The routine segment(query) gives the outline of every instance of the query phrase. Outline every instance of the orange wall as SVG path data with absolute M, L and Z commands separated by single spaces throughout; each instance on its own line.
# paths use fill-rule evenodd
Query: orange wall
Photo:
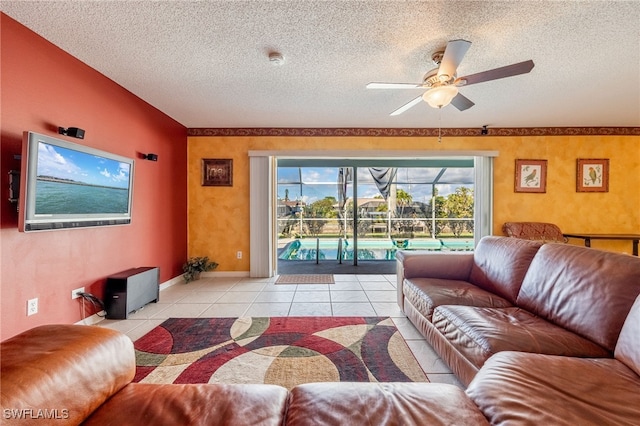
M 102 298 L 105 279 L 108 275 L 137 266 L 160 266 L 162 282 L 179 275 L 187 252 L 186 231 L 186 128 L 97 72 L 40 37 L 2 13 L 1 18 L 1 194 L 0 202 L 1 224 L 1 340 L 34 326 L 49 323 L 73 323 L 82 319 L 80 299 L 71 301 L 71 290 L 80 287 Z M 20 170 L 20 161 L 13 156 L 21 153 L 22 132 L 27 130 L 62 138 L 127 157 L 138 159 L 139 154 L 152 152 L 159 155 L 159 162 L 135 160 L 132 224 L 127 226 L 79 229 L 25 234 L 17 231 L 18 217 L 14 204 L 7 202 L 8 170 Z M 84 141 L 57 135 L 57 126 L 84 128 L 86 132 Z M 39 298 L 39 313 L 26 317 L 26 300 Z
M 248 150 L 360 150 L 365 151 L 388 150 L 492 150 L 500 152 L 494 163 L 494 234 L 502 236 L 501 227 L 505 221 L 543 221 L 557 223 L 564 232 L 640 232 L 640 139 L 636 136 L 612 136 L 446 137 L 439 144 L 434 137 L 264 137 L 241 136 L 227 137 L 209 137 L 193 136 L 188 138 L 188 250 L 190 255 L 207 255 L 220 264 L 217 271 L 249 271 L 249 168 Z M 610 188 L 608 193 L 576 193 L 576 158 L 610 158 Z M 514 193 L 515 159 L 548 159 L 547 193 Z M 201 187 L 201 158 L 234 158 L 234 187 Z M 594 241 L 591 246 L 608 250 L 631 253 L 631 242 Z M 242 260 L 235 259 L 236 250 L 241 250 L 246 254 Z M 571 240 L 575 244 L 582 244 L 582 240 Z

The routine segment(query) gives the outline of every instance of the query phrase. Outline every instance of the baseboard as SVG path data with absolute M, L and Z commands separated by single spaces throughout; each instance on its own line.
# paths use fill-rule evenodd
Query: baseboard
M 205 272 L 200 275 L 204 278 L 209 277 L 249 277 L 249 271 L 220 271 L 214 272 Z M 105 319 L 106 311 L 101 311 L 75 323 L 78 325 L 94 325 Z M 181 274 L 160 284 L 158 288 L 162 291 L 175 285 L 184 283 L 184 279 Z
M 201 277 L 249 277 L 251 272 L 247 271 L 214 271 L 212 272 L 205 272 L 201 274 Z
M 174 285 L 179 284 L 184 282 L 182 275 L 180 275 L 162 283 L 161 283 L 159 287 L 160 291 L 162 291 Z
M 99 312 L 94 314 L 82 320 L 75 323 L 77 325 L 95 325 L 104 320 L 106 315 L 106 311 L 101 311 Z
M 249 271 L 213 271 L 211 272 L 205 272 L 201 273 L 201 278 L 224 277 L 249 277 Z M 184 279 L 182 275 L 179 275 L 161 284 L 160 285 L 160 291 L 166 290 L 166 289 L 175 285 L 184 283 Z

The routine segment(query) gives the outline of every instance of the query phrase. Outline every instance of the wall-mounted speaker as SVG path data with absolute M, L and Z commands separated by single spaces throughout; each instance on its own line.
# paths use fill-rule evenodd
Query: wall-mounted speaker
M 84 139 L 85 131 L 86 130 L 74 127 L 71 127 L 67 128 L 59 127 L 58 129 L 58 133 L 60 134 L 69 136 L 80 139 Z

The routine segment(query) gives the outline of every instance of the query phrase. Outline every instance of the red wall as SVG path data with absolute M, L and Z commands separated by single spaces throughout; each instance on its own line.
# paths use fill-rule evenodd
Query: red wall
M 83 318 L 80 299 L 71 300 L 71 290 L 81 287 L 103 299 L 105 279 L 108 275 L 137 266 L 160 266 L 162 283 L 181 274 L 181 266 L 187 255 L 186 169 L 187 165 L 186 128 L 99 73 L 5 15 L 1 13 L 1 93 L 0 256 L 1 262 L 0 341 L 40 324 L 77 322 Z M 135 159 L 132 225 L 30 233 L 18 233 L 18 216 L 15 205 L 8 202 L 8 170 L 20 170 L 20 161 L 13 158 L 21 152 L 22 131 L 32 131 L 57 137 Z M 83 128 L 86 132 L 84 141 L 56 134 L 58 126 Z M 27 299 L 39 298 L 39 313 L 26 317 Z M 159 162 L 139 160 L 140 153 L 158 153 Z

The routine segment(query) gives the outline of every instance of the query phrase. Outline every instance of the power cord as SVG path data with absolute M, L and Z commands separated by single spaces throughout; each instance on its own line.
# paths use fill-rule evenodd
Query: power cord
M 103 302 L 97 297 L 90 293 L 82 292 L 78 292 L 77 295 L 83 298 L 83 313 L 84 311 L 84 301 L 86 300 L 90 302 L 93 306 L 96 311 L 96 315 L 103 318 L 106 316 L 106 312 L 102 315 L 99 313 L 105 311 L 105 307 Z

